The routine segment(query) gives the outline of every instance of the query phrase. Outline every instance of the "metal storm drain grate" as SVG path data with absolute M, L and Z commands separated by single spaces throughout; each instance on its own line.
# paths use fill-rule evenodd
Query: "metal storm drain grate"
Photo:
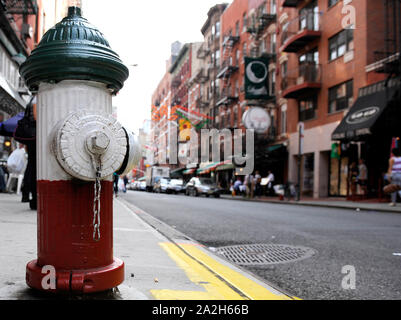
M 230 261 L 240 265 L 264 265 L 294 262 L 300 260 L 308 258 L 314 255 L 316 251 L 310 248 L 299 246 L 295 246 L 275 244 L 251 244 L 249 245 L 239 245 L 215 248 L 216 253 L 221 255 Z

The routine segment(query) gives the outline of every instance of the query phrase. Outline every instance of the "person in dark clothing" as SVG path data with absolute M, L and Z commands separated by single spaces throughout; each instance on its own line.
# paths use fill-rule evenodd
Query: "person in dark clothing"
M 0 193 L 4 192 L 6 191 L 5 174 L 3 169 L 1 165 L 0 168 Z
M 25 145 L 27 150 L 28 158 L 27 166 L 24 175 L 22 191 L 22 202 L 29 202 L 31 210 L 37 210 L 37 189 L 36 158 L 36 97 L 33 97 L 26 108 L 25 114 L 23 119 L 19 121 L 14 136 L 15 140 Z M 32 197 L 30 200 L 30 193 Z
M 125 194 L 127 190 L 128 178 L 129 177 L 125 176 L 123 177 L 124 187 L 124 192 Z
M 119 175 L 116 173 L 113 174 L 114 182 L 114 193 L 117 198 L 118 196 L 118 189 Z
M 32 210 L 37 210 L 37 192 L 36 181 L 37 177 L 36 172 L 36 141 L 27 144 L 28 161 L 26 169 L 24 176 L 22 191 L 22 202 L 29 202 Z M 30 193 L 33 196 L 30 200 Z

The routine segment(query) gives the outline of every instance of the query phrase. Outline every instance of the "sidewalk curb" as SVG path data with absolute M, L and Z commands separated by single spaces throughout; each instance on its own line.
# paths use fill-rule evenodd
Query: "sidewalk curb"
M 321 203 L 303 202 L 290 201 L 268 200 L 255 199 L 237 198 L 233 198 L 229 196 L 227 197 L 221 197 L 221 199 L 228 200 L 241 201 L 248 202 L 267 203 L 281 205 L 279 204 L 286 205 L 311 206 L 314 207 L 332 208 L 341 209 L 345 209 L 354 211 L 360 209 L 358 210 L 366 211 L 383 212 L 390 213 L 401 214 L 401 210 L 386 208 L 372 208 L 361 206 L 348 206 L 336 204 L 325 204 Z
M 267 280 L 263 279 L 240 266 L 235 265 L 230 261 L 221 256 L 218 256 L 207 247 L 201 244 L 197 241 L 191 238 L 160 220 L 154 217 L 142 209 L 124 199 L 116 199 L 123 204 L 145 223 L 146 223 L 153 228 L 190 257 L 202 265 L 204 264 L 184 249 L 180 244 L 184 243 L 197 245 L 203 248 L 207 253 L 211 257 L 218 261 L 224 261 L 224 263 L 234 270 L 253 278 L 261 284 L 262 284 L 266 287 L 271 287 L 265 289 L 276 291 L 289 298 L 289 300 L 300 300 L 299 298 L 274 284 Z M 203 265 L 207 268 L 209 267 Z

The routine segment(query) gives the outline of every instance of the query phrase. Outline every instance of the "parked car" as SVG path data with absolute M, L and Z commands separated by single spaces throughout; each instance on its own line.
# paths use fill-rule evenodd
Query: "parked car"
M 205 195 L 206 197 L 213 196 L 217 198 L 220 197 L 220 191 L 219 189 L 213 182 L 210 178 L 204 178 L 194 177 L 187 183 L 185 191 L 186 195 L 190 195 L 194 196 Z
M 135 186 L 136 182 L 135 180 L 131 180 L 127 185 L 127 189 L 130 190 L 135 190 Z
M 168 185 L 167 189 L 167 193 L 175 193 L 175 194 L 179 193 L 184 192 L 184 185 L 183 180 L 179 179 L 171 179 Z
M 168 187 L 170 180 L 170 178 L 160 178 L 159 180 L 158 178 L 153 186 L 153 191 L 157 193 L 167 192 Z
M 145 181 L 140 181 L 138 184 L 137 189 L 138 187 L 138 190 L 142 191 L 146 191 L 146 181 L 144 180 Z

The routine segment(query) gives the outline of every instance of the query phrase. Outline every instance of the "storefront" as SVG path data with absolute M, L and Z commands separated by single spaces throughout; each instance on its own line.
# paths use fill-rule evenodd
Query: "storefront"
M 332 150 L 330 177 L 330 193 L 333 195 L 348 196 L 352 195 L 351 189 L 350 168 L 353 163 L 357 165 L 362 159 L 368 169 L 367 194 L 359 187 L 355 192 L 357 196 L 365 196 L 371 198 L 383 198 L 384 175 L 387 171 L 393 141 L 401 137 L 401 127 L 399 123 L 401 117 L 400 98 L 400 79 L 391 79 L 387 84 L 383 81 L 360 89 L 358 99 L 345 117 L 332 134 L 332 138 L 339 146 L 337 155 Z

